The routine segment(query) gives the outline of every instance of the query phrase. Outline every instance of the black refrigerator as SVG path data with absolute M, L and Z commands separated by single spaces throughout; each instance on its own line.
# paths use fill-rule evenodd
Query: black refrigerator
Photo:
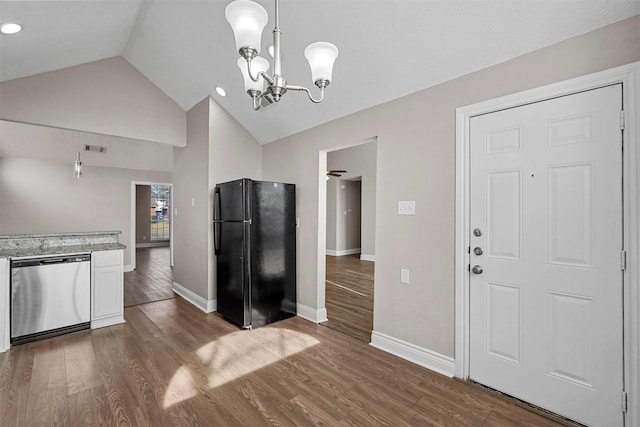
M 295 184 L 238 179 L 234 181 L 217 184 L 214 193 L 214 251 L 216 256 L 217 310 L 222 316 L 243 328 L 255 328 L 296 315 L 296 239 Z

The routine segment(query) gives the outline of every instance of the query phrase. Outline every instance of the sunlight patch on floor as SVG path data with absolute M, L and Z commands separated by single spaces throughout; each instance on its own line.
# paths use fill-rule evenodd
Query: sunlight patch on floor
M 254 372 L 320 343 L 318 340 L 304 333 L 281 328 L 266 327 L 254 330 L 243 330 L 221 337 L 202 346 L 195 353 L 192 363 L 182 366 L 174 375 L 165 393 L 163 404 L 165 409 L 195 396 L 200 388 L 210 389 L 220 386 Z

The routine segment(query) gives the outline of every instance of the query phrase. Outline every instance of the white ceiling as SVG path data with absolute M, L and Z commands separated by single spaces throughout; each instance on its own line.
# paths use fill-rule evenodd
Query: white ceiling
M 299 84 L 314 89 L 303 50 L 309 43 L 320 40 L 333 42 L 341 51 L 334 68 L 333 79 L 322 104 L 313 104 L 300 92 L 289 92 L 279 104 L 260 112 L 253 112 L 249 96 L 244 93 L 232 31 L 224 17 L 224 9 L 230 0 L 92 1 L 1 1 L 0 22 L 14 21 L 23 24 L 24 30 L 15 36 L 0 36 L 0 82 L 101 59 L 121 55 L 186 110 L 210 94 L 218 102 L 263 144 L 349 114 L 489 66 L 640 13 L 640 0 L 282 0 L 280 18 L 282 32 L 283 76 L 292 84 Z M 258 0 L 268 11 L 270 20 L 263 35 L 263 51 L 271 42 L 274 1 Z M 228 95 L 223 99 L 214 92 L 217 85 L 225 88 Z

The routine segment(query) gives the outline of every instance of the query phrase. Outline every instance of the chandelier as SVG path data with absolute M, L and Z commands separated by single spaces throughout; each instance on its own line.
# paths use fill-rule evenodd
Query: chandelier
M 281 32 L 279 26 L 279 0 L 275 0 L 275 26 L 273 30 L 273 75 L 266 74 L 270 65 L 267 60 L 259 56 L 262 32 L 268 20 L 267 11 L 259 4 L 250 0 L 237 0 L 232 2 L 226 7 L 225 15 L 234 32 L 236 48 L 241 56 L 237 63 L 243 75 L 245 89 L 252 99 L 254 110 L 258 110 L 264 105 L 268 105 L 274 102 L 278 102 L 287 91 L 301 91 L 306 92 L 310 100 L 315 103 L 320 103 L 324 98 L 325 88 L 331 83 L 333 64 L 338 55 L 338 50 L 336 46 L 327 42 L 315 42 L 306 47 L 304 54 L 311 68 L 312 80 L 320 90 L 320 97 L 316 100 L 306 87 L 288 84 L 282 75 L 280 43 Z

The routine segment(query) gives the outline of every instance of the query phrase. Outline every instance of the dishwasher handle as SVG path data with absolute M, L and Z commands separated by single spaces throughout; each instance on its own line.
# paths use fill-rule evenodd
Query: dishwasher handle
M 27 259 L 11 260 L 11 268 L 28 267 L 33 266 L 46 265 L 50 265 L 66 263 L 83 262 L 87 262 L 91 260 L 91 254 L 81 254 L 79 255 L 69 255 L 61 257 L 51 257 L 33 258 Z

